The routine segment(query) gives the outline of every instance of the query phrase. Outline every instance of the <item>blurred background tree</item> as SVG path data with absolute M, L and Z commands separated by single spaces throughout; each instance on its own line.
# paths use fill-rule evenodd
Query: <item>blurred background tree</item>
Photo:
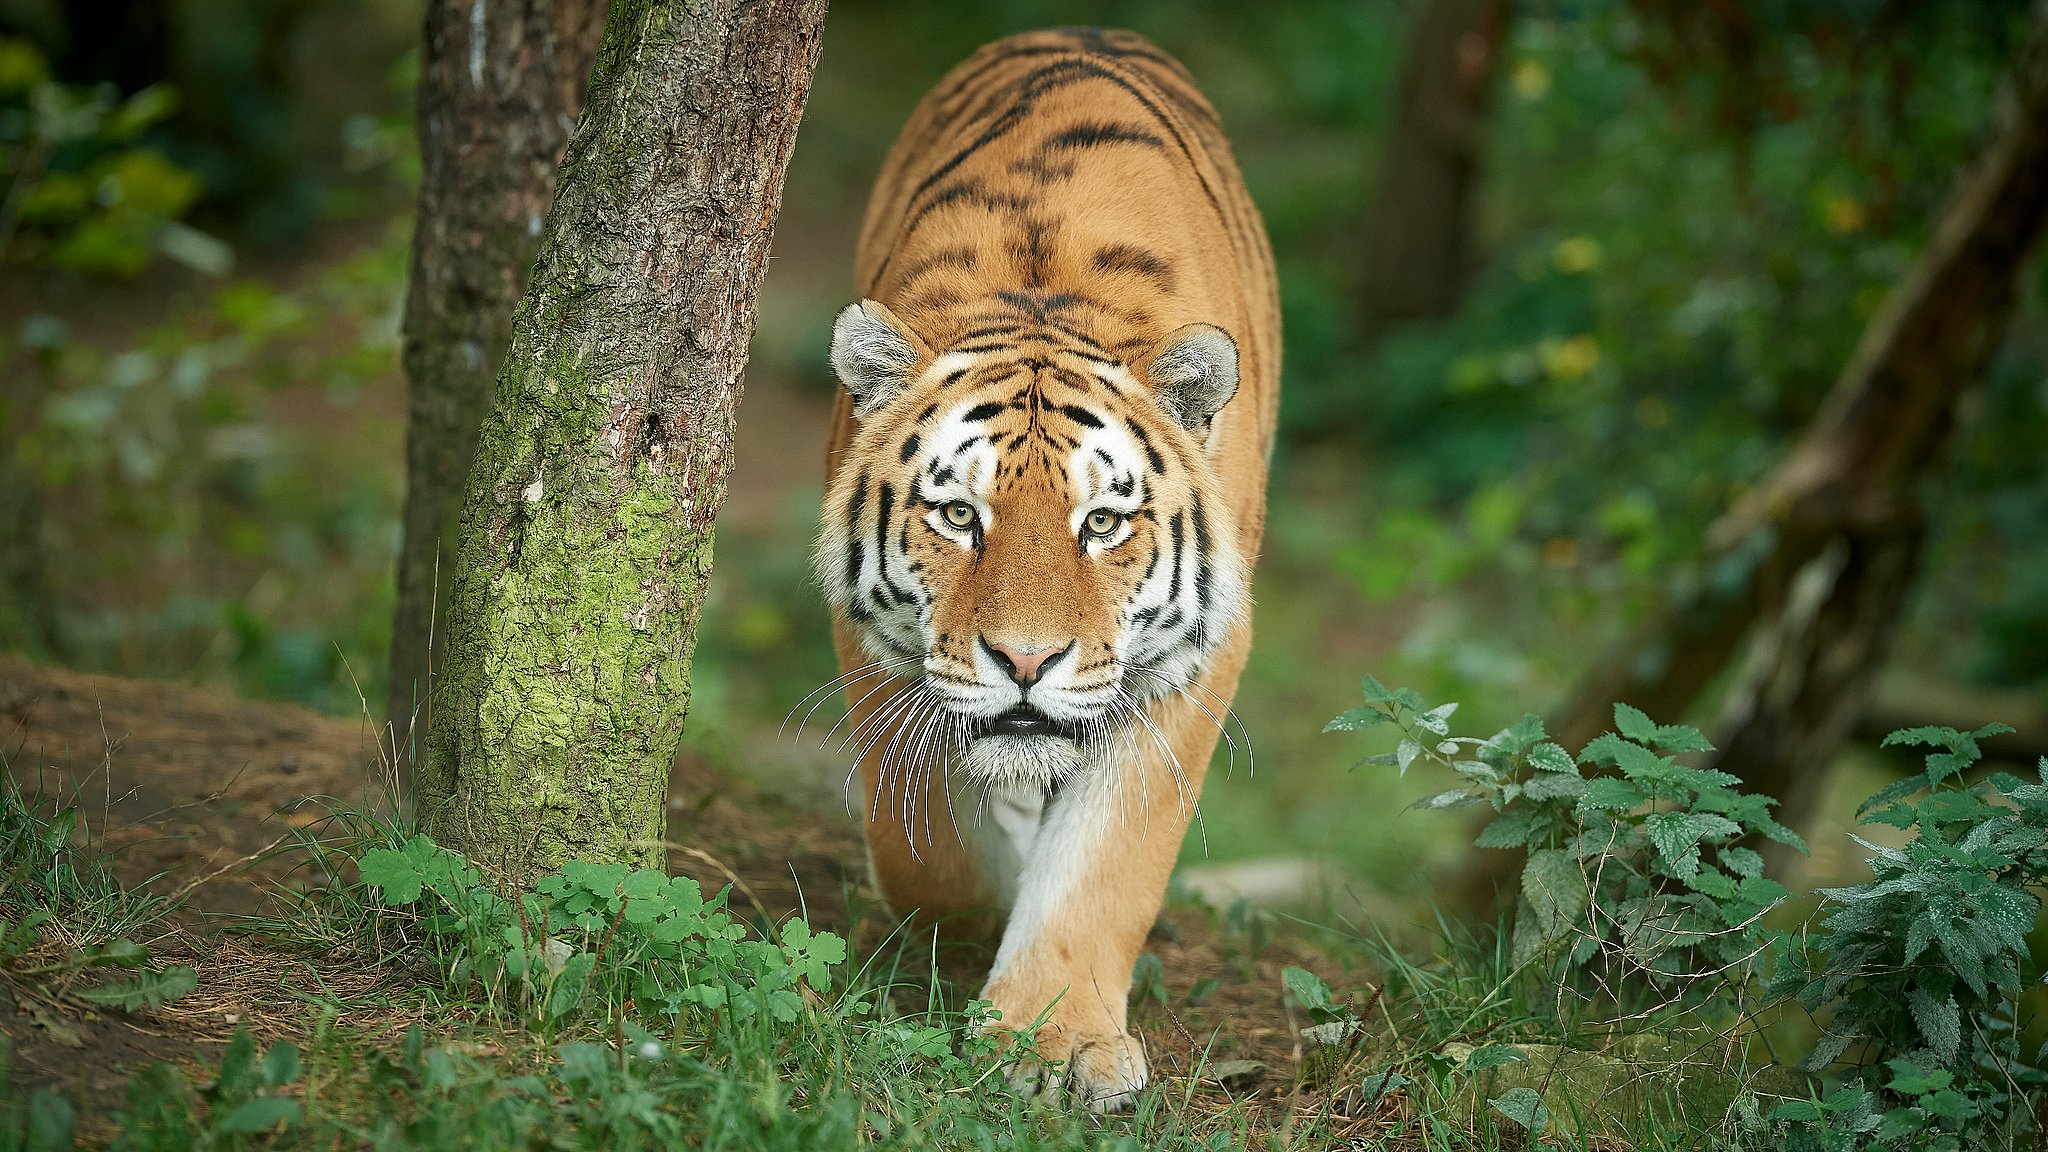
M 1107 22 L 1141 30 L 1185 61 L 1223 112 L 1280 258 L 1288 346 L 1284 424 L 1253 660 L 1240 701 L 1264 770 L 1215 774 L 1191 860 L 1303 853 L 1321 860 L 1336 891 L 1419 896 L 1457 850 L 1425 821 L 1392 819 L 1407 785 L 1352 775 L 1314 732 L 1365 670 L 1465 704 L 1477 724 L 1558 709 L 1589 670 L 1663 606 L 1727 574 L 1702 563 L 1709 526 L 1763 482 L 1820 409 L 1871 317 L 1920 252 L 1960 170 L 1989 136 L 1994 93 L 2026 26 L 2024 0 L 1521 0 L 1305 0 L 1279 11 L 1190 0 L 848 0 L 833 10 L 766 283 L 697 674 L 688 754 L 836 805 L 843 763 L 772 738 L 785 709 L 834 670 L 806 560 L 820 483 L 829 317 L 849 297 L 852 234 L 880 156 L 920 92 L 976 45 L 1023 26 Z M 139 147 L 176 173 L 136 205 L 155 214 L 139 264 L 87 269 L 57 259 L 67 224 L 20 215 L 0 292 L 5 361 L 0 645 L 109 671 L 184 677 L 345 711 L 385 699 L 405 413 L 397 331 L 416 178 L 410 103 L 423 10 L 413 1 L 140 0 L 103 6 L 0 0 L 0 129 L 11 203 L 28 195 L 21 172 L 79 175 L 95 213 L 130 201 L 99 165 Z M 1882 723 L 2008 719 L 2036 737 L 2048 729 L 2048 284 L 2038 258 L 2019 273 L 2014 317 L 1931 488 L 1924 558 L 1871 700 Z M 147 122 L 122 138 L 68 144 L 29 165 L 34 82 L 40 76 L 112 118 L 146 93 Z M 1737 643 L 1689 709 L 1702 722 L 1717 717 L 1744 649 Z M 226 244 L 235 263 L 180 261 L 168 223 Z M 1838 759 L 1852 778 L 1896 770 L 1873 747 L 1852 743 Z

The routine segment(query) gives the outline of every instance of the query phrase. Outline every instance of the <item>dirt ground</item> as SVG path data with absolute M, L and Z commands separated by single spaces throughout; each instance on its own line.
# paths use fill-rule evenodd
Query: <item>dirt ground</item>
M 376 806 L 387 778 L 368 722 L 332 719 L 295 706 L 230 700 L 177 684 L 74 673 L 0 655 L 0 745 L 9 773 L 23 791 L 72 803 L 123 883 L 173 897 L 180 905 L 147 942 L 161 962 L 193 965 L 199 989 L 155 1012 L 86 1011 L 58 990 L 0 969 L 0 1027 L 14 1046 L 16 1090 L 49 1083 L 110 1110 L 119 1105 L 128 1071 L 146 1061 L 209 1062 L 239 1026 L 264 1039 L 302 1037 L 325 1006 L 348 1005 L 339 1022 L 376 1035 L 395 1034 L 412 1021 L 406 1009 L 368 1010 L 361 1005 L 403 1001 L 381 982 L 399 978 L 345 958 L 284 953 L 260 934 L 237 930 L 253 915 L 279 915 L 289 907 L 277 894 L 304 882 L 305 855 L 294 839 L 319 832 L 332 804 Z M 891 929 L 863 878 L 860 833 L 841 812 L 809 810 L 720 778 L 687 756 L 673 775 L 670 798 L 673 872 L 695 876 L 710 890 L 733 884 L 733 906 L 773 921 L 803 911 L 813 922 L 873 942 Z M 1221 931 L 1210 910 L 1171 906 L 1147 946 L 1160 958 L 1170 1009 L 1145 997 L 1132 1014 L 1160 1076 L 1185 1078 L 1204 1060 L 1254 1059 L 1268 1066 L 1263 1094 L 1292 1092 L 1300 1037 L 1283 1001 L 1280 969 L 1289 963 L 1315 967 L 1342 984 L 1312 951 L 1283 932 L 1255 955 Z M 1197 1003 L 1187 1003 L 1189 990 L 1208 978 L 1220 983 Z

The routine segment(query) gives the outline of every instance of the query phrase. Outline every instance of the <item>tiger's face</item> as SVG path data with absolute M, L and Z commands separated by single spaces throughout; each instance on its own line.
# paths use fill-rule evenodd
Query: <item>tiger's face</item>
M 816 564 L 829 597 L 876 661 L 921 674 L 931 722 L 965 749 L 971 773 L 1050 784 L 1087 763 L 1087 751 L 1120 731 L 1143 703 L 1188 684 L 1244 614 L 1247 566 L 1206 458 L 1210 422 L 1235 389 L 1235 349 L 1226 335 L 1204 325 L 1172 335 L 1136 369 L 1085 345 L 982 341 L 934 354 L 878 304 L 864 302 L 843 312 L 834 339 L 834 366 L 856 397 L 859 428 L 828 494 Z

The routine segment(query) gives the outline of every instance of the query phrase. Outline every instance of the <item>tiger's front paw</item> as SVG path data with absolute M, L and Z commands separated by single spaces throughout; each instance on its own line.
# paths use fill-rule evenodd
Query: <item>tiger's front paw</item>
M 1071 1033 L 1051 1025 L 1037 1032 L 1035 1053 L 1022 1053 L 1013 1061 L 1007 1075 L 1011 1087 L 1028 1097 L 1061 1086 L 1075 1102 L 1097 1113 L 1119 1112 L 1129 1108 L 1148 1081 L 1148 1069 L 1141 1041 L 1127 1033 Z

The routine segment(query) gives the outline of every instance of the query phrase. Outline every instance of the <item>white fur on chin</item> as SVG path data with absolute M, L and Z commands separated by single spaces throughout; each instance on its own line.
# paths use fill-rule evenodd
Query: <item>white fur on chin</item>
M 967 748 L 962 764 L 968 776 L 996 785 L 1027 785 L 1046 790 L 1082 769 L 1087 758 L 1074 741 L 1059 736 L 996 734 L 976 739 Z

